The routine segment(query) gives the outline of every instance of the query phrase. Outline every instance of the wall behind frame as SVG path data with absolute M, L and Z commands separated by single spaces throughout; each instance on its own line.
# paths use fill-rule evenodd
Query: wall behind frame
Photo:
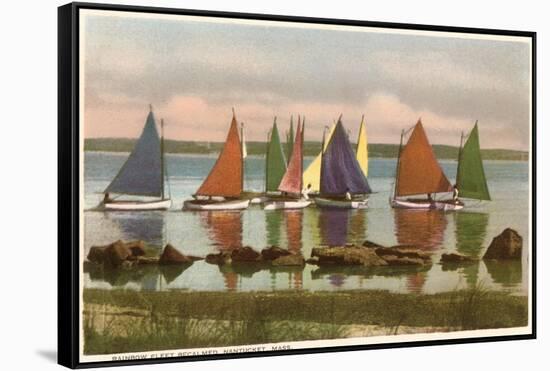
M 3 346 L 2 359 L 3 368 L 11 370 L 26 369 L 60 369 L 55 363 L 56 351 L 56 327 L 57 183 L 57 46 L 57 8 L 64 1 L 36 0 L 24 2 L 5 2 L 0 24 L 3 55 L 1 63 L 2 117 L 3 134 L 0 138 L 3 206 L 1 215 L 5 261 L 1 270 L 4 294 L 0 308 L 2 321 L 0 332 Z M 268 2 L 208 0 L 168 1 L 116 1 L 129 4 L 278 14 L 458 26 L 526 30 L 538 32 L 538 136 L 539 147 L 538 198 L 539 221 L 545 223 L 542 211 L 550 209 L 550 200 L 541 185 L 549 183 L 550 178 L 541 165 L 550 162 L 550 148 L 541 144 L 550 142 L 550 135 L 542 102 L 550 100 L 545 93 L 550 87 L 550 78 L 544 67 L 550 65 L 550 29 L 543 4 L 536 1 L 513 2 L 509 5 L 495 1 L 465 1 L 444 3 L 437 1 L 411 1 L 362 2 L 343 0 L 335 2 L 302 2 L 282 0 Z M 441 370 L 490 369 L 517 370 L 543 359 L 543 350 L 550 347 L 548 322 L 542 313 L 549 306 L 547 296 L 538 294 L 538 340 L 531 341 L 473 344 L 279 357 L 150 366 L 165 370 L 204 370 L 213 367 L 236 368 L 243 370 L 277 370 L 293 368 L 340 369 L 345 366 L 367 368 Z M 537 288 L 546 288 L 550 283 L 548 270 L 539 269 Z M 550 240 L 540 227 L 537 246 L 549 246 Z M 539 264 L 549 259 L 548 252 L 540 247 L 537 257 Z M 124 369 L 144 369 L 133 366 Z

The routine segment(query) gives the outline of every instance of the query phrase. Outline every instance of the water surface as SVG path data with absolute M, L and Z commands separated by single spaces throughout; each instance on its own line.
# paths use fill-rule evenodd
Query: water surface
M 89 210 L 85 212 L 85 252 L 92 246 L 106 244 L 118 239 L 127 240 L 140 239 L 159 247 L 169 242 L 186 254 L 203 255 L 248 244 L 258 250 L 271 245 L 275 245 L 301 252 L 308 258 L 312 248 L 321 245 L 340 245 L 346 243 L 361 243 L 367 239 L 385 245 L 407 244 L 433 252 L 434 265 L 426 268 L 324 268 L 308 265 L 303 269 L 287 268 L 258 270 L 225 268 L 200 261 L 185 269 L 178 267 L 163 268 L 148 267 L 127 271 L 104 272 L 96 269 L 85 273 L 85 287 L 120 288 L 143 290 L 168 290 L 175 289 L 220 291 L 235 290 L 239 291 L 293 289 L 314 290 L 363 289 L 381 289 L 397 292 L 413 292 L 432 293 L 449 291 L 481 283 L 488 288 L 519 293 L 527 292 L 527 248 L 521 261 L 501 262 L 481 262 L 462 267 L 448 267 L 437 264 L 442 253 L 453 251 L 480 258 L 494 236 L 507 227 L 515 228 L 524 238 L 524 247 L 528 247 L 528 162 L 484 161 L 492 202 L 469 201 L 465 210 L 456 212 L 396 210 L 390 208 L 388 202 L 393 184 L 395 169 L 395 159 L 371 159 L 368 180 L 374 192 L 370 197 L 368 210 L 329 210 L 312 207 L 295 211 L 264 211 L 257 205 L 243 211 L 221 212 L 193 212 L 181 210 L 183 201 L 196 191 L 216 160 L 216 156 L 194 155 L 167 155 L 167 168 L 173 205 L 170 211 L 132 212 L 101 212 Z M 118 171 L 128 154 L 85 152 L 85 209 L 91 209 L 101 201 L 103 191 Z M 263 191 L 264 160 L 260 157 L 247 157 L 246 162 L 245 189 Z M 452 183 L 456 172 L 456 161 L 440 161 Z M 306 166 L 312 159 L 304 160 Z

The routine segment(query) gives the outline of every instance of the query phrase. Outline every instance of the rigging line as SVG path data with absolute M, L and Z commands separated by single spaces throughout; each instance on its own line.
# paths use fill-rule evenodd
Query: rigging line
M 169 179 L 169 176 L 167 162 L 166 160 L 164 163 L 164 170 L 166 183 L 168 187 L 168 191 L 169 199 L 172 199 L 171 194 L 171 187 Z

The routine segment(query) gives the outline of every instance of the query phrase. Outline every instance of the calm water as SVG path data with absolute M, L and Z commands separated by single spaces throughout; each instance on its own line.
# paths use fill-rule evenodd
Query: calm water
M 323 210 L 312 207 L 298 211 L 263 211 L 258 205 L 241 212 L 195 212 L 181 211 L 182 203 L 194 193 L 216 160 L 216 156 L 184 155 L 167 155 L 167 165 L 173 202 L 172 210 L 165 212 L 85 212 L 85 252 L 92 246 L 106 244 L 118 239 L 127 240 L 141 239 L 160 247 L 169 242 L 186 254 L 203 256 L 210 253 L 240 245 L 249 245 L 259 250 L 272 244 L 298 251 L 309 257 L 312 248 L 323 244 L 340 245 L 348 242 L 361 243 L 366 239 L 385 245 L 406 244 L 415 245 L 434 253 L 433 259 L 436 263 L 443 252 L 457 251 L 470 256 L 481 257 L 492 238 L 508 226 L 515 229 L 524 237 L 524 259 L 514 262 L 482 262 L 452 270 L 437 263 L 425 269 L 411 268 L 324 268 L 308 265 L 303 269 L 292 268 L 236 271 L 199 261 L 186 269 L 149 267 L 137 270 L 109 272 L 93 271 L 85 273 L 85 287 L 155 290 L 185 289 L 190 290 L 273 290 L 284 289 L 325 290 L 352 289 L 383 289 L 395 292 L 442 292 L 470 286 L 480 282 L 487 288 L 522 293 L 527 292 L 528 202 L 528 162 L 485 161 L 485 167 L 493 202 L 470 201 L 466 211 L 452 212 L 393 210 L 388 204 L 395 168 L 395 159 L 371 159 L 368 180 L 375 193 L 371 195 L 368 210 Z M 126 159 L 127 154 L 98 153 L 87 152 L 85 158 L 85 209 L 91 209 L 101 201 L 102 192 Z M 264 159 L 250 156 L 246 161 L 245 189 L 259 191 L 263 190 Z M 442 161 L 442 166 L 452 182 L 456 169 L 456 161 Z

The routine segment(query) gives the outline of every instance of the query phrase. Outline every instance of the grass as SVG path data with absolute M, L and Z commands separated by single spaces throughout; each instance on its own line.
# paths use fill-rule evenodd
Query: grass
M 245 293 L 241 292 L 188 292 L 180 291 L 158 292 L 143 292 L 124 290 L 84 289 L 84 333 L 86 354 L 98 354 L 166 349 L 178 349 L 307 340 L 340 338 L 350 336 L 352 328 L 370 326 L 379 329 L 378 334 L 391 335 L 399 333 L 402 328 L 418 328 L 420 332 L 433 328 L 445 331 L 514 327 L 526 326 L 527 322 L 527 298 L 484 290 L 480 285 L 470 289 L 432 295 L 410 294 L 395 294 L 384 291 L 301 292 L 295 291 Z

